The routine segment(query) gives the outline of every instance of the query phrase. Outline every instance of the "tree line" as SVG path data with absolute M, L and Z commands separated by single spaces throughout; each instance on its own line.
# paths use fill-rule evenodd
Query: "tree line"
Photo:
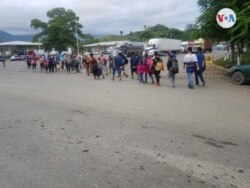
M 49 51 L 53 48 L 59 51 L 63 51 L 70 47 L 76 50 L 76 40 L 79 39 L 81 45 L 86 44 L 108 41 L 120 40 L 143 41 L 147 41 L 151 38 L 171 38 L 183 40 L 192 40 L 200 38 L 212 39 L 215 42 L 226 41 L 231 50 L 231 60 L 233 63 L 235 59 L 234 52 L 237 51 L 238 62 L 243 52 L 243 48 L 248 42 L 250 38 L 250 33 L 249 29 L 250 23 L 250 4 L 249 0 L 234 0 L 230 1 L 226 0 L 197 0 L 197 3 L 200 9 L 200 14 L 195 23 L 186 25 L 185 31 L 174 28 L 170 28 L 160 24 L 156 24 L 155 26 L 148 26 L 144 25 L 142 31 L 131 31 L 125 35 L 122 30 L 116 35 L 108 35 L 97 39 L 90 35 L 82 33 L 83 26 L 79 23 L 79 17 L 70 9 L 67 10 L 63 8 L 55 8 L 47 12 L 48 22 L 44 22 L 38 19 L 31 20 L 31 27 L 35 29 L 40 29 L 40 32 L 34 35 L 33 41 L 37 41 L 42 42 L 45 49 Z M 237 18 L 237 22 L 232 28 L 224 29 L 219 26 L 216 21 L 216 15 L 221 8 L 230 8 L 235 11 Z
M 208 38 L 217 41 L 227 41 L 230 48 L 230 61 L 233 62 L 235 61 L 235 52 L 237 48 L 237 63 L 240 64 L 244 46 L 247 48 L 250 37 L 250 4 L 249 0 L 234 0 L 230 1 L 226 0 L 198 0 L 198 5 L 200 9 L 201 13 L 197 20 L 193 34 L 198 37 Z M 223 8 L 230 8 L 236 13 L 237 19 L 236 23 L 233 27 L 226 29 L 221 28 L 217 23 L 216 20 L 217 13 Z
M 63 8 L 55 8 L 47 12 L 48 21 L 46 22 L 36 19 L 31 19 L 31 27 L 34 29 L 39 29 L 41 32 L 36 33 L 33 38 L 33 42 L 42 42 L 45 50 L 49 51 L 53 49 L 60 51 L 67 50 L 68 47 L 73 47 L 71 48 L 76 49 L 76 39 L 79 39 L 80 44 L 88 44 L 107 41 L 122 40 L 141 41 L 147 41 L 151 38 L 171 38 L 183 40 L 190 40 L 190 26 L 187 26 L 186 30 L 184 31 L 174 28 L 170 28 L 160 24 L 156 24 L 155 26 L 148 26 L 144 25 L 142 31 L 130 31 L 128 34 L 124 35 L 123 31 L 120 31 L 120 35 L 107 35 L 100 38 L 95 38 L 90 34 L 84 34 L 82 31 L 83 26 L 79 22 L 79 18 L 72 10 Z M 81 48 L 84 45 L 80 45 Z

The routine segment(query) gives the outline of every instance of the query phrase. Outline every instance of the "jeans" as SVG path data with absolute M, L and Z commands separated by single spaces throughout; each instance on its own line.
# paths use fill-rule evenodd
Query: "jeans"
M 146 71 L 145 76 L 145 81 L 147 84 L 147 77 L 148 75 L 151 79 L 152 83 L 154 83 L 153 73 L 152 72 L 148 73 Z
M 193 87 L 193 76 L 192 78 L 193 72 L 190 73 L 187 73 L 188 85 L 188 86 Z
M 70 64 L 66 64 L 66 68 L 67 72 L 70 72 Z
M 114 66 L 113 69 L 113 78 L 115 75 L 116 70 L 117 72 L 119 77 L 121 77 L 121 66 Z
M 139 81 L 140 83 L 144 83 L 143 77 L 143 73 L 140 73 L 139 76 Z
M 195 72 L 195 79 L 196 85 L 199 85 L 199 77 L 201 81 L 204 82 L 203 71 L 197 70 Z
M 173 85 L 175 82 L 175 74 L 170 72 L 169 70 L 168 73 L 168 78 Z

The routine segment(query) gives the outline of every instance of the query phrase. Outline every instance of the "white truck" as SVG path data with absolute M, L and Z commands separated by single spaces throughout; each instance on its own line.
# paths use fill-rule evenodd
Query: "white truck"
M 159 54 L 160 55 L 165 55 L 168 51 L 172 51 L 179 52 L 181 51 L 181 40 L 174 39 L 162 38 L 152 38 L 154 39 L 150 39 L 147 45 L 144 49 L 144 54 L 146 53 L 151 56 L 153 55 L 156 50 Z
M 200 38 L 200 39 L 192 41 L 183 41 L 181 44 L 181 52 L 183 53 L 187 53 L 187 51 L 188 47 L 192 47 L 192 51 L 195 52 L 197 52 L 197 48 L 200 47 L 201 47 L 204 53 L 208 51 L 208 52 L 212 52 L 212 47 L 213 45 L 211 40 L 207 39 Z

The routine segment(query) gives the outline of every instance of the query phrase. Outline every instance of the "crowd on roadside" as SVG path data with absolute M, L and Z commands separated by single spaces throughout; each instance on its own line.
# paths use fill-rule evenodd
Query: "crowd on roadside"
M 40 56 L 42 57 L 37 56 L 29 57 L 27 60 L 27 65 L 28 69 L 36 70 L 38 65 L 41 71 L 43 71 L 47 73 L 51 73 L 63 71 L 70 73 L 73 71 L 79 74 L 80 69 L 85 70 L 87 76 L 93 75 L 94 79 L 104 79 L 110 75 L 111 75 L 111 80 L 119 79 L 117 80 L 122 80 L 122 77 L 128 78 L 126 66 L 130 66 L 130 71 L 131 79 L 136 79 L 141 84 L 147 83 L 149 79 L 151 83 L 158 87 L 160 86 L 161 73 L 166 67 L 168 74 L 168 79 L 170 80 L 172 87 L 175 87 L 176 83 L 175 77 L 178 72 L 179 74 L 179 64 L 175 53 L 171 52 L 168 52 L 168 59 L 165 65 L 162 59 L 156 51 L 152 57 L 147 54 L 143 55 L 137 53 L 133 53 L 130 59 L 127 59 L 120 50 L 115 58 L 111 56 L 106 57 L 102 54 L 98 57 L 94 57 L 93 53 L 88 56 L 79 57 L 75 55 L 62 55 Z M 192 51 L 192 47 L 188 49 L 188 54 L 185 55 L 183 62 L 183 68 L 186 70 L 188 83 L 188 87 L 192 89 L 194 88 L 193 79 L 193 73 L 195 76 L 195 84 L 199 86 L 199 80 L 201 80 L 203 86 L 205 86 L 205 81 L 203 75 L 206 67 L 204 54 L 202 54 L 202 49 L 198 47 L 198 53 L 193 55 Z

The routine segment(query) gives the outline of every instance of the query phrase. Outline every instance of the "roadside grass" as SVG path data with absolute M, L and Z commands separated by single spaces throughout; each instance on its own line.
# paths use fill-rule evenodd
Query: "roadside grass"
M 250 64 L 250 49 L 248 49 L 248 51 L 242 55 L 242 64 Z
M 237 64 L 236 58 L 234 62 L 230 62 L 230 60 L 229 59 L 225 60 L 224 61 L 224 57 L 222 58 L 215 61 L 214 60 L 214 64 L 225 68 L 229 68 Z M 242 55 L 242 64 L 250 64 L 250 49 L 248 49 L 248 51 Z M 237 57 L 237 54 L 235 54 L 235 57 Z

